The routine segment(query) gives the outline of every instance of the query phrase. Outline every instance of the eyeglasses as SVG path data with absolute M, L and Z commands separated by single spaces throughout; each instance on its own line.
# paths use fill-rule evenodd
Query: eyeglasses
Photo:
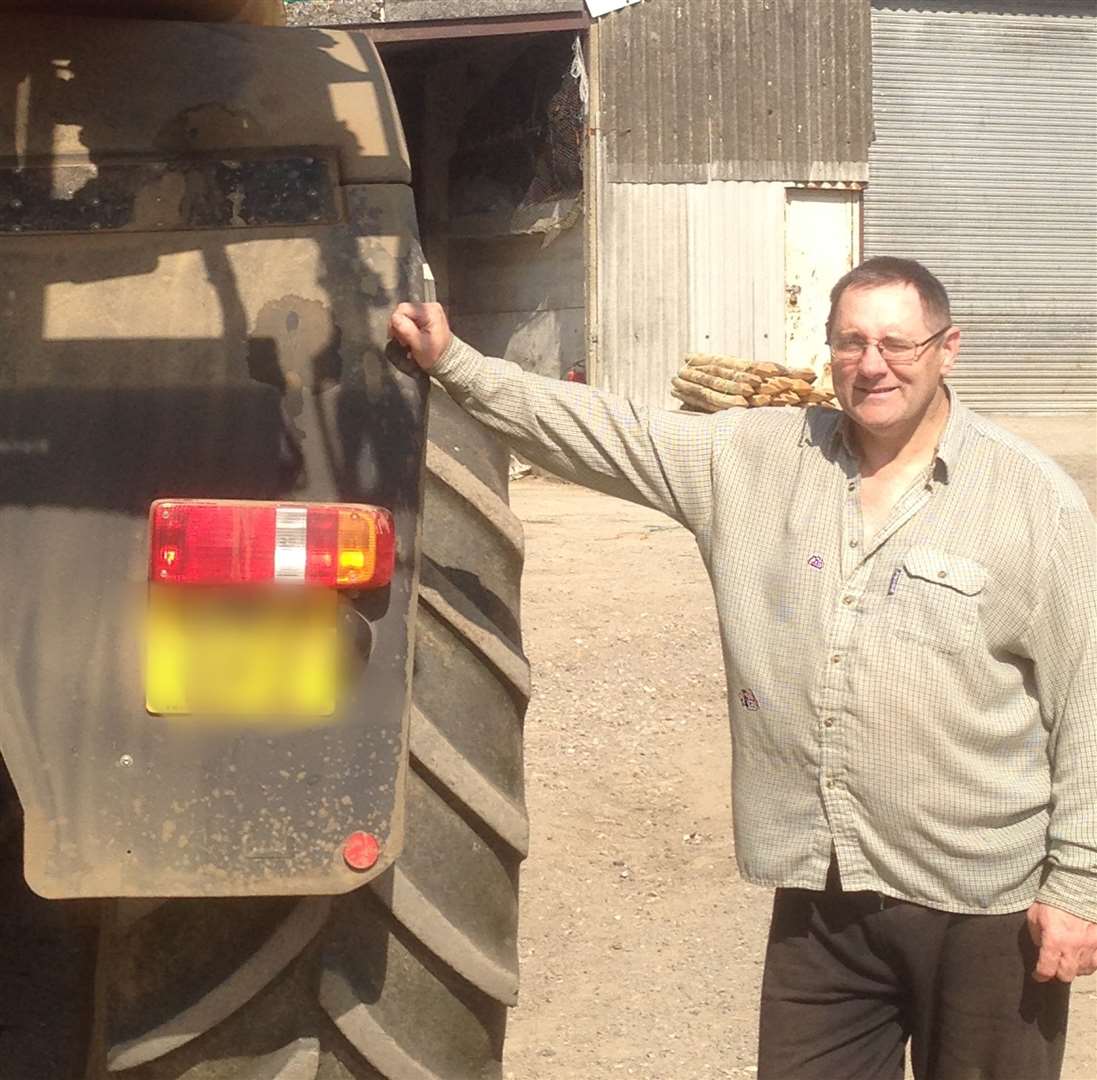
M 884 360 L 889 364 L 902 366 L 912 364 L 917 361 L 927 346 L 951 329 L 950 325 L 942 328 L 922 342 L 915 342 L 906 338 L 890 336 L 875 342 L 854 334 L 841 335 L 828 343 L 833 361 L 844 364 L 859 362 L 870 345 L 875 344 Z

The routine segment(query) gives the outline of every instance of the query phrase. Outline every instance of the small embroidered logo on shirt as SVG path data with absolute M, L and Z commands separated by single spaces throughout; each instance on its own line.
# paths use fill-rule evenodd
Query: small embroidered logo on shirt
M 817 570 L 823 570 L 824 562 L 821 555 L 815 554 L 808 559 L 808 565 Z
M 750 711 L 757 711 L 759 708 L 758 700 L 752 690 L 748 689 L 742 689 L 739 694 L 739 699 L 744 708 Z
M 894 596 L 897 590 L 898 584 L 901 577 L 901 568 L 896 568 L 891 578 L 887 592 L 887 596 Z

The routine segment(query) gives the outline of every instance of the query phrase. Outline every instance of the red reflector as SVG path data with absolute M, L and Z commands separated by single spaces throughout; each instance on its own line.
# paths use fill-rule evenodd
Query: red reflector
M 356 832 L 349 835 L 344 842 L 343 853 L 344 860 L 351 869 L 362 871 L 368 870 L 377 863 L 380 853 L 380 846 L 377 838 L 371 834 L 363 832 Z
M 383 508 L 354 504 L 317 504 L 204 500 L 157 500 L 150 509 L 150 581 L 167 584 L 218 585 L 292 583 L 344 588 L 378 588 L 390 583 L 395 555 L 394 529 L 391 514 Z

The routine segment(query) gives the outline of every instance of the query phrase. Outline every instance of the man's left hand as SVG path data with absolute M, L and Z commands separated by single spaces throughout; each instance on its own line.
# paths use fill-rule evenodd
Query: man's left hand
M 1040 902 L 1034 902 L 1027 911 L 1027 921 L 1030 934 L 1039 951 L 1033 977 L 1038 983 L 1056 979 L 1070 984 L 1076 976 L 1093 974 L 1097 969 L 1097 924 L 1067 912 Z

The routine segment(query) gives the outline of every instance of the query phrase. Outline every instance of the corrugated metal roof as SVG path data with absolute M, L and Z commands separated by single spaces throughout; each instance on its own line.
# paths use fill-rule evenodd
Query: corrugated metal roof
M 284 0 L 284 7 L 287 24 L 293 26 L 307 26 L 318 25 L 333 26 L 355 24 L 384 20 L 384 0 Z
M 584 0 L 446 0 L 285 0 L 287 20 L 291 25 L 325 25 L 358 24 L 369 22 L 409 22 L 435 20 L 470 20 L 510 16 L 522 16 L 584 11 Z
M 465 20 L 490 17 L 544 14 L 582 10 L 584 6 L 583 0 L 475 0 L 474 4 L 466 0 L 385 0 L 385 20 L 390 21 L 406 21 L 444 19 L 456 19 Z
M 602 97 L 601 127 L 605 138 L 607 180 L 619 182 L 695 182 L 707 180 L 865 180 L 872 131 L 870 13 L 868 0 L 647 0 L 598 21 Z

